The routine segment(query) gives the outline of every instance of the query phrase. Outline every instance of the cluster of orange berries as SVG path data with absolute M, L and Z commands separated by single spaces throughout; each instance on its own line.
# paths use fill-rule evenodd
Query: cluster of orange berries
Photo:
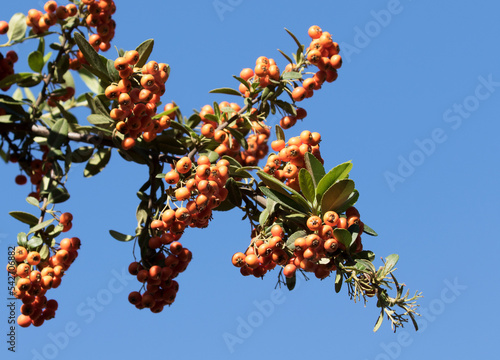
M 165 84 L 169 75 L 169 68 L 167 64 L 150 61 L 141 68 L 134 67 L 139 60 L 139 53 L 135 50 L 131 50 L 115 60 L 114 65 L 119 72 L 120 82 L 109 85 L 105 90 L 106 97 L 117 102 L 117 106 L 111 110 L 110 116 L 116 123 L 116 129 L 126 136 L 121 145 L 126 151 L 135 145 L 135 139 L 142 134 L 143 139 L 147 142 L 153 141 L 157 135 L 170 126 L 171 116 L 164 115 L 159 119 L 153 119 L 157 112 L 157 105 L 165 91 Z M 170 108 L 173 108 L 173 104 L 169 104 Z
M 47 300 L 46 292 L 50 289 L 59 287 L 63 276 L 78 255 L 78 250 L 80 247 L 80 240 L 75 237 L 62 239 L 58 248 L 53 249 L 54 254 L 43 261 L 38 251 L 28 251 L 24 246 L 17 246 L 14 251 L 7 266 L 7 272 L 15 279 L 15 286 L 12 290 L 12 295 L 18 299 L 22 300 L 23 304 L 20 309 L 21 314 L 17 320 L 18 324 L 22 327 L 27 327 L 31 325 L 40 326 L 47 320 L 54 318 L 58 305 L 56 300 Z
M 166 245 L 159 237 L 151 237 L 149 247 L 157 245 L 152 243 L 161 243 L 159 252 L 155 253 L 151 261 L 133 262 L 129 265 L 129 273 L 137 278 L 138 281 L 143 285 L 141 290 L 131 292 L 128 297 L 130 303 L 134 305 L 139 309 L 148 308 L 154 313 L 160 313 L 166 305 L 171 305 L 175 300 L 179 287 L 178 283 L 175 279 L 181 272 L 185 271 L 192 258 L 192 253 L 179 242 L 175 241 L 169 243 L 168 250 Z
M 266 165 L 263 167 L 263 171 L 273 176 L 295 190 L 300 191 L 298 176 L 300 169 L 305 167 L 304 157 L 307 152 L 312 153 L 321 163 L 325 163 L 321 156 L 319 144 L 321 140 L 321 135 L 316 132 L 311 132 L 305 129 L 299 136 L 293 137 L 286 142 L 283 140 L 276 140 L 271 143 L 271 148 L 278 153 L 273 153 L 268 157 Z
M 339 216 L 335 211 L 327 211 L 322 218 L 316 214 L 309 217 L 306 224 L 309 231 L 304 237 L 296 238 L 292 245 L 286 245 L 286 235 L 280 224 L 274 224 L 271 228 L 269 236 L 265 232 L 253 237 L 250 245 L 244 253 L 240 252 L 235 253 L 232 258 L 233 265 L 240 268 L 240 272 L 245 276 L 252 275 L 256 277 L 261 277 L 278 265 L 282 267 L 284 276 L 288 278 L 294 277 L 298 269 L 314 273 L 317 278 L 323 279 L 329 276 L 331 272 L 336 271 L 336 266 L 333 259 L 346 250 L 345 245 L 335 238 L 334 229 L 339 228 L 346 229 L 356 222 L 360 227 L 360 234 L 363 230 L 363 224 L 360 220 L 359 213 L 356 208 L 350 207 L 346 212 L 345 216 Z M 362 251 L 361 237 L 359 234 L 352 247 L 352 252 L 356 253 Z
M 10 75 L 14 74 L 14 65 L 18 60 L 18 56 L 16 52 L 12 50 L 11 50 L 7 52 L 5 56 L 1 53 L 0 54 L 0 81 L 4 79 L 6 77 Z M 2 91 L 7 91 L 9 90 L 11 86 L 10 85 L 5 87 L 1 88 Z
M 29 196 L 39 199 L 42 180 L 47 173 L 51 171 L 52 167 L 52 163 L 48 159 L 49 148 L 44 145 L 39 148 L 42 152 L 42 159 L 34 159 L 30 161 L 24 169 L 29 172 L 29 176 L 31 184 L 35 186 L 35 191 L 31 192 Z M 23 185 L 27 183 L 27 178 L 24 174 L 16 175 L 15 182 L 19 185 Z M 15 163 L 20 162 L 24 160 L 18 158 L 17 154 L 11 154 L 10 158 L 10 162 Z
M 240 74 L 240 78 L 244 80 L 246 84 L 240 82 L 239 91 L 246 97 L 250 97 L 254 95 L 252 91 L 253 87 L 252 85 L 258 83 L 261 88 L 264 88 L 272 84 L 272 81 L 279 81 L 281 74 L 279 69 L 274 59 L 263 56 L 257 57 L 255 68 L 253 69 L 249 68 L 245 68 L 241 70 Z
M 51 0 L 44 3 L 44 9 L 45 13 L 39 10 L 35 9 L 30 9 L 26 18 L 26 24 L 31 27 L 34 34 L 41 34 L 49 30 L 51 26 L 56 25 L 58 21 L 66 20 L 69 17 L 75 17 L 78 13 L 78 7 L 74 4 L 69 4 L 65 6 L 58 6 L 56 1 Z
M 212 216 L 212 209 L 216 208 L 219 204 L 227 198 L 228 190 L 224 187 L 229 177 L 229 163 L 226 159 L 221 159 L 213 166 L 208 157 L 202 154 L 197 160 L 195 165 L 189 157 L 183 157 L 175 164 L 175 168 L 166 173 L 165 180 L 170 186 L 176 186 L 173 198 L 179 202 L 187 201 L 186 205 L 179 207 L 175 210 L 171 209 L 167 209 L 161 213 L 161 219 L 154 220 L 151 225 L 151 229 L 160 229 L 163 233 L 161 238 L 168 243 L 171 239 L 178 240 L 187 226 L 202 228 L 206 227 Z
M 324 31 L 318 26 L 314 25 L 309 28 L 308 33 L 312 40 L 307 50 L 307 60 L 313 65 L 317 66 L 319 70 L 315 73 L 313 77 L 305 79 L 300 86 L 295 87 L 291 94 L 294 101 L 301 101 L 305 98 L 313 96 L 314 90 L 319 90 L 324 82 L 332 82 L 336 80 L 338 76 L 337 70 L 342 66 L 342 59 L 339 53 L 339 44 L 333 41 L 330 33 Z M 284 71 L 290 71 L 294 68 L 290 63 Z

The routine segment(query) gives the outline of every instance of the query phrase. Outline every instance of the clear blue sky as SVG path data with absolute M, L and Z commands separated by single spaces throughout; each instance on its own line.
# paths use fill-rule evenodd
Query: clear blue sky
M 7 315 L 5 304 L 1 308 L 2 359 L 81 359 L 110 357 L 125 359 L 142 357 L 248 359 L 264 356 L 271 358 L 346 358 L 364 360 L 441 358 L 481 358 L 497 352 L 493 337 L 498 331 L 497 255 L 500 249 L 494 229 L 499 211 L 498 168 L 500 117 L 500 49 L 498 45 L 500 3 L 460 1 L 449 2 L 397 0 L 316 3 L 239 0 L 155 2 L 117 1 L 115 45 L 130 50 L 147 38 L 156 39 L 152 59 L 172 65 L 163 102 L 175 100 L 185 114 L 206 104 L 228 98 L 207 94 L 213 88 L 238 85 L 231 75 L 253 65 L 258 56 L 274 57 L 283 68 L 286 62 L 276 50 L 295 51 L 293 42 L 283 29 L 288 28 L 304 42 L 308 42 L 307 29 L 315 23 L 331 33 L 340 46 L 344 61 L 338 80 L 302 103 L 310 115 L 287 133 L 288 138 L 306 129 L 322 132 L 322 151 L 327 169 L 350 159 L 355 164 L 351 176 L 361 194 L 357 205 L 363 220 L 379 233 L 379 238 L 364 237 L 365 247 L 384 257 L 392 253 L 400 254 L 397 276 L 413 290 L 423 291 L 421 331 L 415 333 L 410 326 L 393 334 L 386 320 L 377 334 L 372 332 L 378 309 L 373 301 L 364 306 L 349 300 L 346 291 L 334 293 L 333 279 L 301 281 L 296 291 L 274 290 L 277 272 L 272 272 L 263 279 L 243 278 L 230 262 L 233 253 L 244 249 L 249 241 L 249 227 L 237 212 L 218 214 L 207 230 L 189 230 L 183 237 L 185 245 L 193 251 L 194 259 L 187 271 L 179 276 L 180 290 L 174 305 L 160 314 L 137 310 L 127 302 L 127 293 L 140 287 L 131 276 L 121 275 L 132 260 L 132 243 L 120 244 L 108 236 L 108 228 L 131 233 L 135 226 L 136 191 L 147 177 L 147 169 L 124 162 L 115 152 L 108 169 L 92 179 L 83 179 L 83 166 L 74 165 L 68 185 L 72 198 L 58 209 L 74 213 L 72 236 L 79 236 L 83 243 L 80 255 L 52 296 L 60 302 L 56 317 L 39 328 L 17 329 L 16 355 L 6 351 Z M 14 165 L 1 165 L 0 244 L 6 262 L 8 246 L 15 243 L 16 234 L 27 229 L 8 215 L 9 210 L 32 210 L 24 200 L 30 189 L 13 184 L 19 169 Z M 1 17 L 7 20 L 12 13 L 42 7 L 44 2 L 3 2 Z M 15 68 L 26 69 L 25 55 L 36 48 L 34 41 L 16 49 L 23 55 Z M 216 10 L 214 4 L 226 4 L 225 10 Z M 6 275 L 2 295 L 6 299 Z M 244 330 L 242 322 L 254 324 Z M 270 118 L 271 125 L 280 119 Z

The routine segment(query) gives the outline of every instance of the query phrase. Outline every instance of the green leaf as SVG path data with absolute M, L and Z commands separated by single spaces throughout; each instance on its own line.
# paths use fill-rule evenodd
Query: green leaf
M 72 152 L 71 158 L 72 162 L 76 163 L 80 163 L 88 161 L 92 155 L 94 148 L 90 146 L 85 146 L 77 149 Z
M 43 240 L 41 238 L 33 236 L 28 242 L 27 245 L 29 249 L 30 250 L 34 250 L 36 249 L 43 244 Z
M 310 203 L 313 203 L 315 198 L 315 192 L 316 192 L 312 178 L 310 174 L 306 169 L 302 168 L 301 168 L 299 172 L 299 182 L 300 188 L 302 192 L 306 198 Z
M 136 49 L 137 52 L 138 50 L 139 55 L 139 59 L 136 65 L 135 66 L 140 68 L 141 67 L 145 65 L 153 49 L 154 45 L 154 41 L 153 39 L 149 39 L 140 44 Z
M 294 34 L 292 32 L 285 28 L 285 29 L 289 35 L 293 38 L 299 48 L 303 46 L 302 45 L 298 40 Z
M 342 286 L 343 280 L 342 271 L 341 269 L 337 269 L 335 280 L 335 292 L 338 293 L 340 292 Z
M 57 120 L 53 127 L 51 129 L 47 141 L 50 146 L 54 148 L 60 148 L 68 139 L 69 126 L 68 121 L 64 118 L 60 118 L 62 119 Z
M 287 240 L 285 245 L 288 249 L 293 250 L 295 249 L 295 247 L 294 243 L 296 239 L 307 236 L 307 232 L 303 230 L 299 230 L 290 235 Z
M 300 204 L 290 197 L 284 194 L 273 189 L 271 189 L 265 186 L 260 186 L 259 188 L 264 195 L 269 198 L 275 201 L 281 205 L 295 212 L 299 212 L 305 214 L 307 214 L 309 211 Z
M 308 170 L 312 177 L 313 183 L 316 187 L 325 174 L 325 170 L 323 166 L 319 160 L 312 154 L 308 152 L 304 156 L 304 160 L 307 171 Z
M 236 207 L 227 199 L 226 199 L 217 207 L 212 210 L 219 211 L 227 211 L 231 210 Z
M 336 240 L 341 243 L 347 248 L 345 249 L 349 249 L 351 243 L 352 237 L 351 233 L 346 229 L 337 228 L 333 230 L 333 235 Z
M 56 103 L 57 106 L 63 117 L 67 120 L 70 130 L 72 130 L 71 127 L 71 125 L 77 125 L 78 123 L 78 121 L 74 115 L 66 110 L 60 103 Z
M 398 261 L 399 259 L 399 255 L 397 254 L 392 254 L 387 257 L 386 256 L 385 268 L 387 269 L 387 273 L 389 273 L 394 267 Z
M 86 166 L 84 172 L 84 177 L 90 177 L 95 175 L 102 171 L 108 163 L 110 159 L 111 155 L 111 148 L 101 148 L 91 157 Z
M 23 232 L 21 232 L 17 234 L 17 244 L 20 246 L 26 247 L 27 245 L 27 234 Z
M 262 225 L 266 223 L 268 219 L 270 214 L 268 208 L 266 208 L 260 213 L 259 218 L 259 224 L 263 224 Z
M 228 127 L 226 128 L 230 133 L 236 140 L 241 146 L 242 148 L 247 149 L 248 147 L 248 145 L 244 135 L 239 131 L 237 129 L 233 129 L 233 128 Z
M 91 70 L 97 71 L 99 77 L 107 81 L 111 81 L 107 72 L 106 66 L 101 62 L 99 54 L 98 54 L 85 38 L 84 36 L 77 32 L 74 33 L 74 38 L 80 50 L 83 54 L 90 66 Z
M 45 244 L 41 247 L 41 248 L 39 252 L 41 260 L 43 261 L 48 259 L 50 254 L 49 250 L 49 246 Z
M 34 51 L 29 54 L 28 59 L 28 64 L 31 69 L 35 72 L 40 73 L 42 70 L 44 66 L 43 54 L 42 53 L 38 51 Z
M 285 195 L 301 205 L 301 207 L 308 211 L 312 211 L 311 206 L 302 195 L 292 188 L 286 185 L 277 179 L 270 175 L 262 171 L 258 171 L 257 174 L 267 186 L 276 191 L 280 193 Z
M 27 25 L 26 22 L 26 16 L 22 13 L 15 13 L 11 18 L 9 22 L 9 29 L 7 33 L 8 39 L 10 43 L 21 40 L 26 36 Z
M 238 91 L 234 89 L 230 88 L 219 88 L 209 91 L 209 93 L 214 93 L 231 95 L 242 96 L 242 94 Z
M 377 332 L 380 327 L 383 321 L 384 317 L 384 309 L 381 309 L 381 312 L 377 319 L 376 323 L 374 327 L 373 332 Z
M 291 72 L 286 72 L 282 75 L 282 79 L 285 80 L 297 80 L 302 78 L 302 74 L 298 72 L 290 71 Z
M 234 205 L 239 207 L 240 205 L 241 207 L 242 200 L 242 196 L 239 188 L 236 182 L 233 178 L 229 178 L 226 183 L 225 186 L 228 191 L 227 199 Z
M 31 226 L 33 226 L 37 224 L 39 220 L 38 217 L 35 216 L 29 213 L 24 212 L 20 211 L 12 211 L 8 213 L 10 215 L 16 219 L 22 222 Z
M 278 125 L 280 124 L 276 124 L 275 128 L 276 132 L 277 140 L 281 140 L 286 141 L 286 138 L 283 129 Z
M 88 122 L 94 125 L 100 125 L 105 124 L 107 125 L 113 122 L 113 121 L 111 118 L 104 115 L 98 114 L 92 114 L 87 117 Z
M 371 262 L 375 259 L 375 255 L 372 251 L 368 251 L 364 250 L 360 252 L 352 255 L 353 258 L 364 259 L 365 259 Z
M 38 208 L 39 208 L 39 201 L 35 198 L 31 196 L 28 196 L 26 199 L 27 202 L 32 205 Z
M 328 188 L 336 182 L 343 179 L 347 178 L 349 173 L 352 168 L 352 162 L 345 162 L 335 167 L 329 171 L 326 175 L 322 177 L 317 186 L 317 195 L 322 196 Z
M 285 111 L 287 113 L 291 115 L 296 116 L 296 111 L 295 107 L 291 104 L 285 101 L 280 100 L 276 100 L 274 103 L 279 107 Z
M 119 82 L 121 78 L 120 78 L 118 70 L 116 69 L 114 65 L 114 61 L 110 59 L 107 59 L 101 55 L 101 60 L 104 62 L 107 69 L 107 72 L 109 76 L 113 82 Z
M 293 64 L 293 60 L 281 50 L 279 48 L 278 51 L 292 64 Z
M 338 206 L 336 211 L 339 213 L 343 213 L 345 211 L 350 207 L 354 205 L 357 201 L 359 197 L 359 192 L 356 190 L 354 190 L 351 194 L 345 201 L 343 204 L 339 205 Z
M 286 277 L 286 283 L 288 290 L 292 291 L 295 287 L 296 283 L 296 277 L 294 274 L 294 276 L 290 278 Z
M 334 184 L 325 192 L 321 198 L 321 209 L 323 214 L 330 210 L 337 211 L 340 206 L 344 204 L 354 190 L 354 181 L 348 179 L 344 179 L 339 181 Z
M 28 235 L 32 233 L 34 233 L 45 228 L 47 226 L 51 224 L 55 219 L 53 218 L 48 220 L 47 220 L 30 228 L 30 230 L 28 233 Z
M 136 236 L 122 234 L 122 233 L 113 230 L 109 230 L 110 235 L 117 240 L 124 242 L 127 242 L 132 240 L 135 239 Z
M 40 74 L 30 73 L 15 73 L 17 74 L 12 74 L 7 76 L 0 81 L 0 88 L 7 87 L 17 83 L 21 86 L 24 80 L 25 81 L 29 80 L 30 81 L 36 81 L 40 82 L 42 78 Z
M 49 204 L 53 203 L 53 204 L 65 202 L 66 201 L 70 198 L 70 194 L 63 188 L 58 187 L 53 189 L 49 192 L 47 200 Z
M 103 90 L 94 74 L 93 74 L 84 68 L 82 68 L 78 70 L 78 72 L 82 80 L 87 86 L 94 94 L 98 94 L 103 92 Z
M 185 133 L 190 136 L 194 133 L 192 129 L 183 124 L 180 123 L 176 121 L 173 121 L 170 123 L 171 127 L 171 128 L 179 130 Z
M 370 227 L 364 223 L 363 222 L 364 228 L 364 233 L 365 233 L 372 236 L 378 236 L 378 234 Z

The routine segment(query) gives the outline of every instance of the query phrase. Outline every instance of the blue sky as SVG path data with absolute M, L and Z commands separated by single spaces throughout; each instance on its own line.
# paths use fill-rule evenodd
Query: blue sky
M 386 320 L 377 333 L 371 332 L 378 312 L 373 301 L 364 306 L 349 300 L 345 289 L 336 295 L 333 279 L 301 281 L 295 291 L 275 289 L 277 271 L 269 273 L 263 280 L 241 276 L 229 261 L 233 253 L 245 249 L 250 237 L 248 224 L 240 221 L 242 214 L 235 212 L 218 214 L 207 230 L 188 230 L 182 241 L 193 253 L 193 262 L 179 278 L 180 290 L 174 305 L 160 314 L 137 310 L 127 302 L 128 292 L 139 289 L 138 283 L 124 272 L 132 259 L 132 244 L 119 243 L 108 236 L 109 228 L 130 234 L 135 226 L 136 192 L 148 176 L 146 169 L 126 163 L 116 152 L 104 172 L 93 178 L 83 179 L 83 166 L 73 166 L 68 185 L 72 198 L 58 209 L 74 213 L 72 235 L 82 239 L 81 254 L 52 296 L 60 302 L 56 317 L 39 328 L 18 329 L 15 355 L 6 350 L 7 314 L 5 304 L 1 309 L 2 359 L 81 359 L 107 357 L 129 359 L 152 355 L 179 358 L 249 359 L 264 355 L 271 357 L 346 357 L 362 360 L 403 359 L 484 357 L 496 351 L 491 335 L 498 332 L 494 320 L 499 318 L 495 272 L 499 247 L 494 230 L 499 203 L 498 180 L 500 93 L 499 5 L 495 2 L 375 1 L 305 3 L 296 1 L 276 2 L 233 0 L 182 2 L 154 1 L 141 3 L 119 0 L 115 16 L 117 28 L 113 46 L 131 50 L 148 37 L 156 40 L 151 59 L 170 64 L 172 70 L 162 101 L 176 101 L 185 115 L 206 104 L 228 99 L 207 93 L 213 88 L 238 85 L 232 77 L 245 67 L 252 67 L 258 55 L 273 57 L 283 69 L 286 62 L 276 50 L 295 51 L 293 40 L 283 30 L 288 27 L 303 42 L 308 44 L 307 28 L 315 24 L 330 32 L 340 45 L 344 63 L 337 80 L 301 103 L 308 110 L 308 117 L 286 133 L 289 138 L 306 129 L 321 132 L 326 169 L 351 159 L 354 165 L 351 175 L 361 195 L 357 205 L 363 220 L 380 234 L 375 238 L 364 236 L 364 246 L 381 258 L 393 253 L 401 255 L 396 276 L 413 291 L 423 291 L 419 333 L 408 326 L 394 334 Z M 13 165 L 2 165 L 0 215 L 0 247 L 6 262 L 8 246 L 14 244 L 17 233 L 27 229 L 8 215 L 11 210 L 31 211 L 24 199 L 31 190 L 13 183 L 19 169 Z M 1 17 L 6 20 L 15 12 L 43 7 L 43 2 L 27 1 L 4 3 Z M 15 48 L 21 55 L 15 69 L 27 69 L 25 56 L 37 47 L 35 42 Z M 280 119 L 268 118 L 272 126 Z

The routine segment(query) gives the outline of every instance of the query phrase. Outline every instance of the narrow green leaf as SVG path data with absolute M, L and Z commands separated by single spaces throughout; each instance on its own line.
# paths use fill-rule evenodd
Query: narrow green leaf
M 368 251 L 364 250 L 360 252 L 352 255 L 353 258 L 365 259 L 371 262 L 373 262 L 375 258 L 375 254 L 371 251 Z
M 214 93 L 231 95 L 242 96 L 242 94 L 238 91 L 234 89 L 230 88 L 219 88 L 209 91 L 209 93 Z
M 266 185 L 275 190 L 289 197 L 302 206 L 305 210 L 312 211 L 311 205 L 306 200 L 303 195 L 302 195 L 292 188 L 286 185 L 277 179 L 270 175 L 262 171 L 258 171 L 257 174 Z
M 296 37 L 292 32 L 285 28 L 286 32 L 293 38 L 299 48 L 303 46 L 302 45 Z
M 311 204 L 314 202 L 316 189 L 315 190 L 314 184 L 312 178 L 310 174 L 306 169 L 302 168 L 301 168 L 299 172 L 299 182 L 300 188 L 302 192 L 306 198 Z
M 8 39 L 10 43 L 21 40 L 26 36 L 27 25 L 26 22 L 26 16 L 22 13 L 15 13 L 11 18 L 9 22 L 9 29 L 7 33 Z
M 278 51 L 292 64 L 293 64 L 293 60 L 281 50 L 279 48 Z
M 115 239 L 123 242 L 127 242 L 132 240 L 135 239 L 136 236 L 128 235 L 123 234 L 117 231 L 111 230 L 109 230 L 110 235 Z
M 35 72 L 40 73 L 42 70 L 44 66 L 43 54 L 42 53 L 38 51 L 34 51 L 29 54 L 28 59 L 28 64 L 31 69 Z
M 340 164 L 335 167 L 328 172 L 320 181 L 317 186 L 317 191 L 318 195 L 322 196 L 327 189 L 336 182 L 343 179 L 347 178 L 349 173 L 352 168 L 352 162 L 346 162 L 341 164 Z
M 153 49 L 154 45 L 154 41 L 153 39 L 149 39 L 140 44 L 136 49 L 137 52 L 138 50 L 139 55 L 139 59 L 136 65 L 134 66 L 140 67 L 144 66 L 146 63 Z
M 260 213 L 259 218 L 259 224 L 264 224 L 266 223 L 268 219 L 270 214 L 269 215 L 269 210 L 266 208 Z
M 38 221 L 38 217 L 35 216 L 29 213 L 24 212 L 20 211 L 12 211 L 8 213 L 10 215 L 16 219 L 22 222 L 31 226 L 37 225 Z
M 321 198 L 321 208 L 323 214 L 330 210 L 337 211 L 340 205 L 344 204 L 354 190 L 354 182 L 349 179 L 344 179 L 339 181 L 334 184 L 325 192 Z
M 100 125 L 104 124 L 106 125 L 112 123 L 113 121 L 112 119 L 104 115 L 98 114 L 92 114 L 87 117 L 88 122 L 94 125 Z
M 28 235 L 32 233 L 34 233 L 38 231 L 43 229 L 52 223 L 55 219 L 53 218 L 48 220 L 47 220 L 41 223 L 31 227 L 29 233 L 28 231 Z
M 296 111 L 295 107 L 291 104 L 285 101 L 281 100 L 276 100 L 274 103 L 283 110 L 287 113 L 294 116 L 296 115 Z
M 264 186 L 260 186 L 259 188 L 264 195 L 269 198 L 275 201 L 285 207 L 295 212 L 299 212 L 305 214 L 307 214 L 309 211 L 290 197 L 287 196 L 281 193 L 276 191 L 277 190 L 270 189 Z
M 277 140 L 281 140 L 286 141 L 286 138 L 283 129 L 278 125 L 280 124 L 276 124 L 275 128 L 276 132 Z
M 108 163 L 110 159 L 111 155 L 111 148 L 101 148 L 91 157 L 86 166 L 84 172 L 84 177 L 90 177 L 95 175 L 102 171 Z
M 384 317 L 384 309 L 382 309 L 380 315 L 378 317 L 375 325 L 373 331 L 374 332 L 378 331 L 383 321 Z
M 67 138 L 69 130 L 69 126 L 68 121 L 64 118 L 62 118 L 57 120 L 53 127 L 51 129 L 47 141 L 50 146 L 54 148 L 59 148 L 66 142 L 68 138 Z
M 372 236 L 378 236 L 378 234 L 370 227 L 364 223 L 364 233 L 365 233 Z
M 325 174 L 325 170 L 323 166 L 319 160 L 312 154 L 308 152 L 304 156 L 304 160 L 307 171 L 308 170 L 312 177 L 313 182 L 315 186 L 316 187 Z
M 84 36 L 77 32 L 74 33 L 74 38 L 80 50 L 89 64 L 91 69 L 96 70 L 101 78 L 108 81 L 111 81 L 107 72 L 107 69 L 101 61 L 99 55 L 89 43 Z

